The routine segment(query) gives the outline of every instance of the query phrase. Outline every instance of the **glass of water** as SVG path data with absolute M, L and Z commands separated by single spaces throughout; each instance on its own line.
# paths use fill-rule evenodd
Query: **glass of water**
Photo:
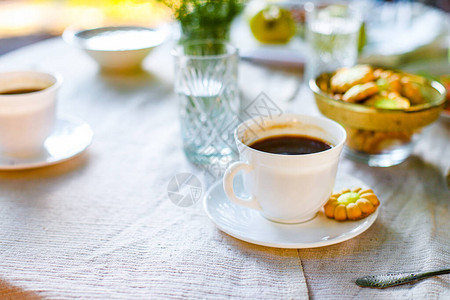
M 196 164 L 205 165 L 215 163 L 228 163 L 235 158 L 234 144 L 232 134 L 237 124 L 240 104 L 237 79 L 238 59 L 237 49 L 229 44 L 219 41 L 195 41 L 184 43 L 173 50 L 173 54 L 175 58 L 175 91 L 178 95 L 180 102 L 180 124 L 184 150 L 188 159 Z
M 317 6 L 310 2 L 305 5 L 307 30 L 306 35 L 309 51 L 308 60 L 306 66 L 306 80 L 314 78 L 324 72 L 329 72 L 341 67 L 348 67 L 356 64 L 358 53 L 358 44 L 359 34 L 362 22 L 360 14 L 357 10 L 345 5 L 337 5 Z

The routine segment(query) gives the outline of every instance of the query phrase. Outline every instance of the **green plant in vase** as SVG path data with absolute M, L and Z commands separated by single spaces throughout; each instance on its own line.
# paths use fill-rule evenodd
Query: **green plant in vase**
M 160 0 L 172 10 L 176 19 L 180 22 L 182 33 L 180 40 L 181 43 L 191 40 L 203 40 L 207 39 L 224 40 L 229 41 L 230 27 L 233 20 L 243 9 L 245 0 Z

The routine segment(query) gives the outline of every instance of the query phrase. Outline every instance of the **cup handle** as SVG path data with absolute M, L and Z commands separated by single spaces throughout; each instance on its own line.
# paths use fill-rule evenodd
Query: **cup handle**
M 250 164 L 243 162 L 235 162 L 228 167 L 224 175 L 223 181 L 223 185 L 225 193 L 230 200 L 234 203 L 241 206 L 257 210 L 262 210 L 260 205 L 253 195 L 247 199 L 242 199 L 236 196 L 234 191 L 233 184 L 235 176 L 239 171 L 249 172 L 254 168 Z

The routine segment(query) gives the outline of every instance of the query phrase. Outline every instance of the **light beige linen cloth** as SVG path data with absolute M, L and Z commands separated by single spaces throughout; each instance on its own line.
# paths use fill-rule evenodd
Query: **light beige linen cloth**
M 432 126 L 410 159 L 401 165 L 387 169 L 367 167 L 342 158 L 340 170 L 363 180 L 375 190 L 382 202 L 378 219 L 368 231 L 349 241 L 336 245 L 315 249 L 287 250 L 262 247 L 242 242 L 219 231 L 206 216 L 200 204 L 187 208 L 176 207 L 167 197 L 167 183 L 178 172 L 192 172 L 202 178 L 205 191 L 211 181 L 202 171 L 190 165 L 183 156 L 178 126 L 177 101 L 172 92 L 172 66 L 167 46 L 158 49 L 147 58 L 146 65 L 151 72 L 133 76 L 114 76 L 98 73 L 95 64 L 81 53 L 54 39 L 15 52 L 0 58 L 0 69 L 22 69 L 31 67 L 61 72 L 66 81 L 61 90 L 59 112 L 78 116 L 89 122 L 95 133 L 94 142 L 86 153 L 66 163 L 43 169 L 15 172 L 0 172 L 0 279 L 8 285 L 7 292 L 17 291 L 46 298 L 70 298 L 165 299 L 169 298 L 296 299 L 445 299 L 450 288 L 450 278 L 447 274 L 410 285 L 383 290 L 363 289 L 356 286 L 353 281 L 359 276 L 390 271 L 430 269 L 450 264 L 449 202 L 450 198 L 443 175 L 450 162 L 450 124 L 439 122 Z M 296 78 L 245 65 L 241 70 L 243 93 L 249 99 L 258 95 L 260 86 L 272 99 L 279 100 Z M 289 109 L 298 112 L 317 113 L 313 106 L 311 94 L 303 90 Z

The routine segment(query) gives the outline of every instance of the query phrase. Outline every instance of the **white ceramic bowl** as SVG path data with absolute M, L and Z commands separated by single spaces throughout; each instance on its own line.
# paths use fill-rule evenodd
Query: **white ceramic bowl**
M 144 59 L 150 52 L 150 51 L 164 42 L 168 36 L 167 30 L 133 26 L 121 26 L 117 27 L 103 27 L 78 31 L 71 29 L 67 29 L 63 35 L 63 39 L 68 43 L 83 50 L 100 65 L 103 70 L 112 71 L 128 71 L 140 68 L 141 64 Z

